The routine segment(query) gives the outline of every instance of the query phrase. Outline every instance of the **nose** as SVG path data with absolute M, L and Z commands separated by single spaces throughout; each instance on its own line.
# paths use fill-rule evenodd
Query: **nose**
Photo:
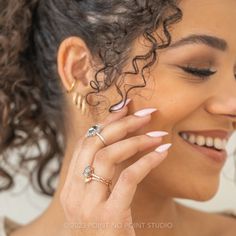
M 232 122 L 236 123 L 236 84 L 234 80 L 234 83 L 227 86 L 222 86 L 219 90 L 215 92 L 215 94 L 211 96 L 208 100 L 206 104 L 206 111 L 212 114 L 226 117 Z M 234 87 L 231 86 L 234 85 Z

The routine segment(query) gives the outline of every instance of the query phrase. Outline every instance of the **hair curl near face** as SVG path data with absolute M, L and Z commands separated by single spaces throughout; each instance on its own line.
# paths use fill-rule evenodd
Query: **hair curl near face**
M 60 172 L 66 139 L 65 129 L 63 120 L 64 114 L 61 108 L 64 107 L 64 92 L 58 78 L 57 67 L 57 51 L 60 44 L 64 39 L 70 36 L 77 36 L 82 38 L 86 43 L 93 57 L 98 59 L 101 65 L 90 85 L 93 91 L 86 95 L 86 101 L 88 96 L 94 94 L 100 97 L 99 93 L 114 85 L 121 99 L 118 103 L 112 105 L 109 109 L 110 112 L 113 106 L 126 99 L 130 89 L 145 87 L 146 83 L 143 71 L 155 63 L 158 49 L 168 47 L 171 41 L 171 36 L 168 30 L 169 26 L 179 21 L 182 17 L 182 12 L 178 7 L 177 0 L 39 0 L 2 0 L 0 6 L 0 128 L 1 162 L 0 166 L 1 190 L 6 190 L 13 186 L 15 176 L 19 171 L 29 175 L 34 188 L 40 192 L 50 196 L 54 194 L 53 182 Z M 145 55 L 138 55 L 132 58 L 133 71 L 123 71 L 123 67 L 127 61 L 130 50 L 135 39 L 142 34 L 152 45 Z M 143 81 L 140 85 L 135 85 L 126 90 L 125 86 L 121 87 L 119 79 L 126 74 L 141 74 Z M 159 27 L 163 32 L 165 37 L 159 45 L 153 34 Z M 138 68 L 137 62 L 142 60 L 146 63 L 142 69 Z M 53 170 L 48 168 L 51 161 L 56 161 L 56 166 Z M 101 72 L 104 76 L 102 82 L 99 76 Z M 101 104 L 99 102 L 93 106 Z

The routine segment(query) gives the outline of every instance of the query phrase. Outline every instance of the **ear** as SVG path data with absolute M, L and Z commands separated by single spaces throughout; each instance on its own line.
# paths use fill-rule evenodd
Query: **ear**
M 75 80 L 79 81 L 81 85 L 87 86 L 89 84 L 88 71 L 89 71 L 91 67 L 90 66 L 89 59 L 91 55 L 86 45 L 82 39 L 78 37 L 67 37 L 60 45 L 58 51 L 57 59 L 58 71 L 61 81 L 67 91 L 68 90 L 72 87 L 71 86 Z

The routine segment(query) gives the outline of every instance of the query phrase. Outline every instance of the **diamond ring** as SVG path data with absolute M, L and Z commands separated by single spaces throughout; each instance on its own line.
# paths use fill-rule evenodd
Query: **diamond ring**
M 87 133 L 86 133 L 85 137 L 91 137 L 97 135 L 106 147 L 107 145 L 105 141 L 105 140 L 100 133 L 102 129 L 101 125 L 99 124 L 95 124 L 97 125 L 94 125 L 88 129 Z
M 84 169 L 83 174 L 85 183 L 87 183 L 93 180 L 95 180 L 105 184 L 109 187 L 112 183 L 112 181 L 104 178 L 95 174 L 94 173 L 94 168 L 90 165 L 89 165 Z M 110 192 L 110 189 L 109 190 Z

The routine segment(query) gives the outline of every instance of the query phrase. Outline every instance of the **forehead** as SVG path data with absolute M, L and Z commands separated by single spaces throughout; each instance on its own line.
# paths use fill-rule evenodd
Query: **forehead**
M 181 21 L 174 26 L 172 32 L 171 32 L 174 39 L 178 39 L 187 35 L 192 34 L 208 34 L 213 35 L 226 40 L 229 45 L 229 48 L 236 50 L 236 4 L 236 0 L 182 0 L 179 5 L 183 13 L 183 17 Z

